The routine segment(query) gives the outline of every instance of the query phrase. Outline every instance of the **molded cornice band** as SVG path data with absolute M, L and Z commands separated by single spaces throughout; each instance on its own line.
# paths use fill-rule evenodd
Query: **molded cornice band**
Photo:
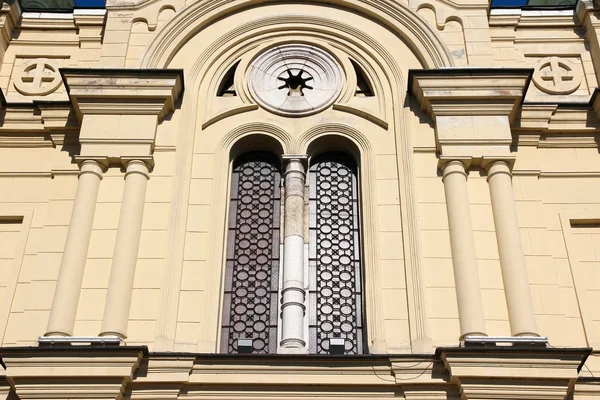
M 160 118 L 174 110 L 175 105 L 182 94 L 184 89 L 183 70 L 175 69 L 97 69 L 61 68 L 60 72 L 71 101 L 79 119 L 86 114 L 99 114 L 130 115 L 135 114 L 156 115 Z

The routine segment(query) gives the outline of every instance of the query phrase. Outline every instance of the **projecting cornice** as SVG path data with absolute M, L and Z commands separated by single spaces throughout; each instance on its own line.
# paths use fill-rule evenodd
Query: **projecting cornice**
M 439 116 L 496 115 L 507 115 L 512 121 L 519 105 L 525 95 L 533 74 L 533 69 L 495 68 L 449 68 L 445 69 L 423 70 L 409 70 L 409 91 L 418 99 L 422 109 L 434 119 Z
M 510 69 L 453 68 L 449 69 L 421 70 L 409 70 L 409 90 L 418 100 L 422 108 L 436 123 L 436 144 L 442 156 L 454 159 L 470 158 L 475 164 L 485 160 L 502 159 L 512 162 L 510 147 L 512 140 L 511 127 L 527 89 L 533 73 L 533 69 Z
M 440 358 L 450 375 L 450 379 L 458 385 L 463 399 L 503 398 L 508 400 L 535 399 L 563 400 L 575 385 L 580 370 L 592 350 L 591 348 L 565 348 L 531 347 L 523 344 L 516 346 L 504 346 L 449 348 L 438 348 L 435 355 Z M 492 374 L 496 379 L 489 379 Z
M 156 115 L 160 118 L 172 111 L 183 91 L 183 70 L 119 69 L 96 69 L 62 68 L 60 72 L 70 97 L 71 101 L 79 119 L 88 114 L 117 115 Z
M 578 373 L 590 352 L 591 348 L 552 348 L 521 345 L 510 347 L 483 346 L 438 348 L 435 354 L 359 355 L 285 355 L 169 353 L 149 353 L 145 347 L 96 345 L 21 347 L 0 348 L 3 363 L 0 372 L 0 395 L 11 391 L 22 400 L 105 399 L 127 399 L 137 400 L 197 398 L 201 397 L 231 399 L 248 397 L 271 399 L 292 398 L 390 398 L 400 391 L 409 400 L 459 398 L 465 400 L 498 399 L 521 400 L 563 400 L 577 382 L 579 392 L 596 395 L 597 387 L 585 382 L 579 386 Z
M 122 398 L 123 390 L 132 379 L 141 362 L 147 355 L 147 348 L 134 346 L 109 348 L 105 347 L 65 348 L 53 348 L 32 347 L 28 348 L 5 348 L 1 349 L 2 359 L 6 369 L 5 374 L 8 381 L 22 400 L 49 399 L 118 399 Z

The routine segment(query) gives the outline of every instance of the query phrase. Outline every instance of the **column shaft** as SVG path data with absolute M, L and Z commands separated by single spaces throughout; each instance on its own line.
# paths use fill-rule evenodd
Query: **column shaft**
M 444 166 L 443 176 L 449 227 L 452 257 L 459 315 L 461 334 L 461 340 L 467 336 L 480 336 L 485 335 L 485 325 L 474 240 L 467 185 L 467 175 L 462 161 L 451 161 Z
M 508 164 L 504 161 L 494 161 L 488 169 L 488 179 L 494 220 L 501 267 L 512 335 L 517 336 L 537 336 L 537 331 L 526 265 L 522 247 L 512 185 L 512 178 Z
M 305 307 L 304 302 L 305 296 L 304 281 L 304 202 L 305 169 L 302 158 L 291 158 L 287 164 L 284 177 L 285 193 L 284 216 L 284 242 L 282 304 L 282 339 L 280 344 L 282 348 L 293 349 L 304 349 L 306 343 L 304 339 L 304 321 Z
M 138 254 L 142 223 L 143 212 L 149 171 L 146 162 L 139 160 L 132 160 L 127 165 L 125 176 L 125 185 L 119 219 L 117 234 L 103 319 L 100 336 L 115 335 L 125 339 L 129 317 L 135 272 Z
M 58 335 L 65 336 L 72 335 L 74 326 L 90 239 L 98 194 L 99 186 L 102 176 L 103 169 L 97 161 L 91 160 L 85 160 L 82 164 L 67 237 L 56 288 L 47 329 L 46 336 Z

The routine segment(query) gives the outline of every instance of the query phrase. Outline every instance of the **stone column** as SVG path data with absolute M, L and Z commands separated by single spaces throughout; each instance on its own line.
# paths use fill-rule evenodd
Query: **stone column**
M 526 265 L 522 247 L 512 185 L 512 178 L 509 166 L 506 161 L 499 160 L 491 162 L 487 169 L 489 186 L 500 261 L 512 335 L 517 336 L 538 336 Z
M 149 168 L 145 161 L 137 159 L 128 161 L 125 176 L 125 184 L 118 225 L 116 240 L 104 313 L 100 336 L 116 335 L 124 339 L 126 335 L 130 309 L 136 265 L 138 254 L 147 184 L 149 177 Z
M 298 352 L 304 353 L 306 344 L 304 337 L 305 293 L 304 282 L 304 199 L 306 171 L 305 166 L 306 156 L 283 156 L 287 163 L 284 176 L 285 199 L 284 208 L 284 234 L 282 305 L 282 333 L 280 345 L 283 352 L 290 353 Z
M 485 325 L 479 280 L 478 271 L 467 186 L 467 176 L 463 162 L 458 160 L 454 160 L 447 163 L 443 168 L 443 181 L 444 185 L 448 218 L 453 265 L 460 323 L 461 340 L 468 336 L 485 336 Z
M 86 261 L 100 183 L 104 167 L 97 160 L 87 159 L 82 162 L 79 177 L 70 223 L 56 288 L 47 329 L 45 336 L 59 335 L 64 336 L 71 336 L 73 331 Z

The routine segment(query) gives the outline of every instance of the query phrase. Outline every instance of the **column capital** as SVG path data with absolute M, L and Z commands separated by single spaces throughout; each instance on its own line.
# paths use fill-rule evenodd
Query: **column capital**
M 155 115 L 160 118 L 173 111 L 176 103 L 183 92 L 183 70 L 175 70 L 111 69 L 79 68 L 61 68 L 60 72 L 71 101 L 80 121 L 84 115 L 96 114 L 105 115 Z
M 458 163 L 462 164 L 465 171 L 468 171 L 473 161 L 472 157 L 458 157 L 444 156 L 440 156 L 438 160 L 438 168 L 444 173 L 447 167 L 451 165 L 455 165 Z
M 449 175 L 458 173 L 458 174 L 462 175 L 466 178 L 468 175 L 467 171 L 468 169 L 464 163 L 460 160 L 451 160 L 444 164 L 442 168 L 442 181 L 444 181 Z
M 127 169 L 130 164 L 137 162 L 145 164 L 149 171 L 151 171 L 155 165 L 153 156 L 121 156 L 119 160 L 123 168 Z
M 287 155 L 282 155 L 282 161 L 285 167 L 284 176 L 294 173 L 299 173 L 306 176 L 306 170 L 308 162 L 308 155 L 289 155 L 285 154 Z
M 127 162 L 125 169 L 125 178 L 132 174 L 139 174 L 143 176 L 147 179 L 151 178 L 149 174 L 150 173 L 151 165 L 143 160 L 137 159 L 132 159 Z
M 88 171 L 96 172 L 101 176 L 107 169 L 109 165 L 109 159 L 106 157 L 101 157 L 79 156 L 75 156 L 74 158 L 76 162 L 79 167 L 81 172 Z
M 285 154 L 281 156 L 282 161 L 285 165 L 291 162 L 300 162 L 306 165 L 308 161 L 308 155 L 306 154 Z
M 481 161 L 481 167 L 487 172 L 489 177 L 490 172 L 494 173 L 496 172 L 500 172 L 500 170 L 506 170 L 510 175 L 516 160 L 516 156 L 510 157 L 504 157 L 500 158 L 490 157 L 483 157 Z

